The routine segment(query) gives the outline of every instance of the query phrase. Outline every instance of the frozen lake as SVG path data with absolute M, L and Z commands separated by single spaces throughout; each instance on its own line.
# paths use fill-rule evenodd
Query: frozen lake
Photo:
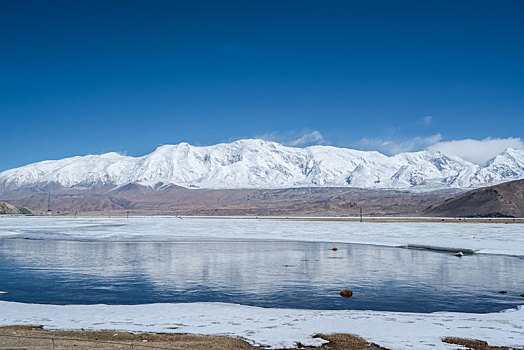
M 181 239 L 262 239 L 298 241 L 361 243 L 366 244 L 394 246 L 409 244 L 420 244 L 478 250 L 481 253 L 513 255 L 524 256 L 524 224 L 472 223 L 418 223 L 414 222 L 398 223 L 346 222 L 317 222 L 247 219 L 202 218 L 150 217 L 113 218 L 29 217 L 0 217 L 0 238 L 23 238 L 49 240 L 116 241 L 137 241 L 154 242 L 177 241 Z
M 0 289 L 10 293 L 0 295 L 0 325 L 41 324 L 48 328 L 172 332 L 239 336 L 256 344 L 278 348 L 294 346 L 296 341 L 309 345 L 320 345 L 322 341 L 311 336 L 316 333 L 349 332 L 392 349 L 453 349 L 457 347 L 441 342 L 443 336 L 458 336 L 485 340 L 494 345 L 522 346 L 523 309 L 513 307 L 522 303 L 524 242 L 524 228 L 519 224 L 306 222 L 247 219 L 179 219 L 171 217 L 107 218 L 0 217 Z M 472 249 L 478 253 L 457 258 L 451 253 L 394 248 L 405 244 Z M 352 288 L 355 293 L 351 299 L 343 299 L 337 293 L 343 288 Z M 428 311 L 456 310 L 466 313 Z
M 121 304 L 221 302 L 263 307 L 329 310 L 342 309 L 417 312 L 452 311 L 480 313 L 501 311 L 519 305 L 522 301 L 520 288 L 524 285 L 524 257 L 483 254 L 466 255 L 459 259 L 451 253 L 406 249 L 358 244 L 251 239 L 226 239 L 195 237 L 181 237 L 161 242 L 93 240 L 34 239 L 20 238 L 0 239 L 0 290 L 9 291 L 0 300 L 44 304 Z M 345 300 L 337 294 L 344 288 L 351 288 L 355 296 Z M 499 294 L 499 290 L 506 290 L 508 294 Z M 337 251 L 330 250 L 336 245 Z

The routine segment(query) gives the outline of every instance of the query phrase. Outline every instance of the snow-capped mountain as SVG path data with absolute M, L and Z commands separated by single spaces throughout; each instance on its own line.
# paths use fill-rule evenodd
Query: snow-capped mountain
M 323 187 L 346 187 L 429 190 L 447 188 L 465 188 L 476 187 L 524 178 L 524 150 L 509 149 L 493 158 L 481 167 L 455 156 L 449 156 L 437 151 L 426 151 L 404 153 L 389 157 L 377 152 L 371 152 L 326 146 L 313 146 L 305 148 L 286 147 L 278 143 L 254 139 L 248 139 L 204 147 L 192 146 L 186 143 L 160 146 L 150 154 L 140 157 L 132 157 L 113 153 L 83 156 L 39 162 L 0 173 L 0 191 L 4 191 L 22 188 L 37 188 L 51 185 L 69 188 L 92 188 L 100 186 L 119 186 L 133 183 L 149 186 L 171 184 L 192 188 L 230 189 L 237 188 L 281 188 L 318 186 Z

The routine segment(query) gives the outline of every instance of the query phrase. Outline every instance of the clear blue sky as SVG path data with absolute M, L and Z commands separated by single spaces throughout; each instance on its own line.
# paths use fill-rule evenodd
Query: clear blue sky
M 93 153 L 116 151 L 142 156 L 161 144 L 183 142 L 205 145 L 251 137 L 264 137 L 287 143 L 313 130 L 321 133 L 326 144 L 365 148 L 362 139 L 408 141 L 414 138 L 426 138 L 439 134 L 443 140 L 522 137 L 524 129 L 524 1 L 196 1 L 49 1 L 0 0 L 0 137 L 4 146 L 0 156 L 0 171 L 40 160 Z

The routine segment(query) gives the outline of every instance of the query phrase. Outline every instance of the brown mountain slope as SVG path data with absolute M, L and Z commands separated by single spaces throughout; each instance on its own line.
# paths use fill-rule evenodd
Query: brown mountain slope
M 8 203 L 2 202 L 0 202 L 0 214 L 22 214 L 24 215 L 31 214 L 30 210 L 24 207 L 23 208 L 19 208 L 15 206 Z
M 522 179 L 493 186 L 476 189 L 456 196 L 431 206 L 426 209 L 424 213 L 429 216 L 464 217 L 524 217 L 524 179 Z
M 456 194 L 456 192 L 411 193 L 403 191 L 385 190 L 371 190 L 352 188 L 315 188 L 220 190 L 190 189 L 170 185 L 153 188 L 132 184 L 116 188 L 101 188 L 90 190 L 78 190 L 55 188 L 49 190 L 15 192 L 0 194 L 2 200 L 8 200 L 17 206 L 27 206 L 37 210 L 47 210 L 49 195 L 50 210 L 64 212 L 97 212 L 101 213 L 124 212 L 151 214 L 204 215 L 293 215 L 322 216 L 358 216 L 362 207 L 364 215 L 377 216 L 385 215 L 390 216 L 420 215 L 421 210 L 432 204 Z

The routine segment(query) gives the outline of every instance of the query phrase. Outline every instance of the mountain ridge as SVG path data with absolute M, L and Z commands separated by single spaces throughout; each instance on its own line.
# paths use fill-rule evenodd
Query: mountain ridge
M 23 188 L 37 189 L 47 187 L 87 189 L 103 186 L 117 187 L 132 183 L 153 187 L 160 183 L 190 188 L 213 189 L 233 189 L 319 187 L 343 187 L 429 191 L 448 188 L 474 188 L 524 178 L 524 150 L 508 149 L 482 165 L 474 164 L 458 157 L 431 150 L 402 153 L 392 156 L 387 156 L 375 151 L 364 151 L 321 145 L 299 148 L 285 146 L 275 142 L 256 139 L 246 139 L 209 146 L 193 146 L 185 142 L 174 145 L 161 145 L 149 154 L 139 157 L 132 157 L 112 152 L 99 155 L 78 156 L 34 163 L 0 173 L 0 193 Z
M 461 217 L 516 217 L 520 218 L 524 217 L 524 179 L 504 183 L 492 186 L 479 188 L 463 193 L 430 206 L 423 211 L 425 215 L 436 216 Z
M 32 213 L 28 208 L 24 207 L 18 207 L 9 203 L 4 202 L 0 200 L 0 214 L 3 215 L 7 214 L 11 215 L 15 214 L 16 215 L 20 214 L 23 215 L 31 215 Z

